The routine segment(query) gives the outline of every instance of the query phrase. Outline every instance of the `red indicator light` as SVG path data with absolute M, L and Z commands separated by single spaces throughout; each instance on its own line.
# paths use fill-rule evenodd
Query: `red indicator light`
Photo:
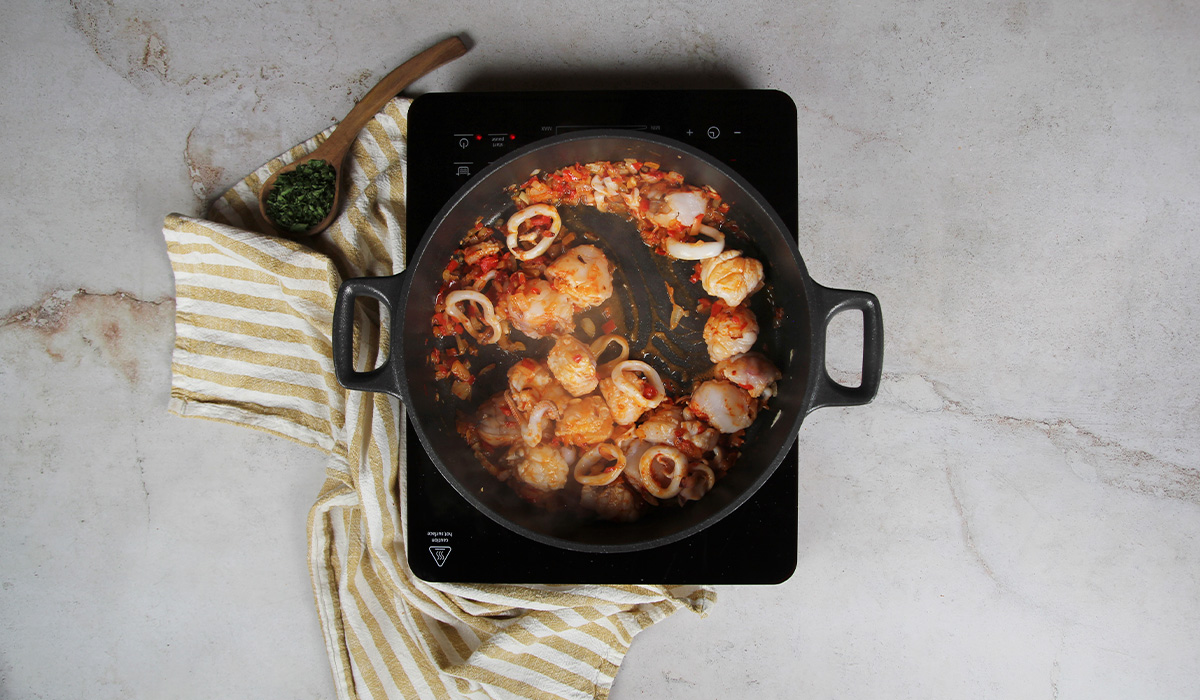
M 476 134 L 474 138 L 478 141 L 482 140 L 483 136 L 479 134 Z
M 510 134 L 509 137 L 510 140 L 514 140 L 516 139 L 516 135 L 514 134 Z

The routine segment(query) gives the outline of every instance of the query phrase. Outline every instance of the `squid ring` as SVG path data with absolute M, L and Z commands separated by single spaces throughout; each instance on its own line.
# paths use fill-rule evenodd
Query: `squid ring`
M 497 276 L 497 269 L 493 269 L 471 282 L 471 288 L 477 291 L 482 290 L 487 284 Z
M 625 360 L 618 363 L 613 367 L 611 377 L 616 388 L 628 395 L 636 396 L 645 404 L 655 406 L 659 404 L 666 395 L 664 383 L 656 370 L 645 362 L 636 360 Z M 656 392 L 650 397 L 646 397 L 642 390 L 638 388 L 627 374 L 639 372 L 649 381 Z
M 523 261 L 531 260 L 545 253 L 557 237 L 561 229 L 561 219 L 555 207 L 545 204 L 535 204 L 518 211 L 509 218 L 506 227 L 507 233 L 506 242 L 509 249 L 515 257 Z M 547 216 L 551 218 L 550 235 L 542 236 L 533 247 L 524 250 L 519 247 L 518 229 L 521 224 L 536 216 Z
M 448 293 L 445 299 L 446 313 L 461 324 L 474 339 L 482 344 L 488 344 L 495 343 L 502 335 L 501 324 L 490 299 L 479 291 L 460 289 Z M 460 305 L 467 302 L 474 302 L 479 306 L 483 314 L 482 320 L 490 327 L 492 332 L 486 341 L 481 338 L 482 332 L 468 317 Z
M 656 391 L 655 396 L 660 400 L 647 399 L 647 402 L 653 402 L 656 407 L 667 392 L 658 371 L 649 365 L 640 360 L 622 360 L 612 368 L 612 381 L 622 393 L 639 396 L 646 400 L 646 397 L 630 377 L 625 375 L 634 372 L 641 372 L 643 377 L 647 378 Z
M 713 227 L 701 224 L 697 227 L 698 232 L 708 237 L 711 241 L 700 241 L 689 243 L 670 238 L 667 239 L 665 244 L 667 255 L 680 260 L 704 260 L 716 257 L 724 251 L 725 238 L 723 233 Z
M 712 470 L 708 465 L 701 463 L 695 463 L 689 466 L 689 473 L 685 479 L 690 483 L 681 486 L 680 497 L 686 500 L 698 500 L 713 488 L 716 478 Z M 702 478 L 697 481 L 691 478 L 697 474 Z
M 626 458 L 623 452 L 611 443 L 602 443 L 597 445 L 580 457 L 574 468 L 574 478 L 580 483 L 586 485 L 601 486 L 609 484 L 616 480 L 623 473 L 626 463 Z M 590 472 L 591 468 L 603 459 L 615 460 L 612 464 L 605 466 L 597 472 Z
M 673 447 L 662 445 L 655 445 L 646 451 L 642 456 L 639 463 L 639 472 L 643 486 L 647 492 L 656 497 L 662 499 L 674 497 L 679 493 L 684 474 L 687 470 L 687 458 L 681 451 Z M 653 468 L 655 460 L 661 457 L 670 461 L 673 468 L 668 473 L 670 480 L 667 486 L 661 486 L 653 475 Z
M 558 420 L 561 416 L 555 404 L 547 400 L 543 400 L 535 405 L 530 412 L 528 420 L 521 430 L 523 441 L 530 447 L 536 446 L 542 441 L 543 423 L 548 420 Z
M 628 342 L 624 337 L 614 334 L 605 334 L 593 341 L 589 348 L 593 356 L 598 360 L 603 352 L 606 352 L 608 347 L 615 343 L 619 349 L 619 355 L 614 359 L 609 361 L 598 367 L 597 373 L 601 375 L 611 374 L 611 370 L 615 365 L 629 358 L 629 347 Z

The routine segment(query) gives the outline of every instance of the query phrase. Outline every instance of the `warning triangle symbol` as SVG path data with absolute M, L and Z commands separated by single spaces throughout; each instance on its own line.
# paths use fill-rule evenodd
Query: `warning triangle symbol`
M 438 567 L 442 567 L 446 561 L 452 548 L 448 546 L 430 546 L 429 549 Z

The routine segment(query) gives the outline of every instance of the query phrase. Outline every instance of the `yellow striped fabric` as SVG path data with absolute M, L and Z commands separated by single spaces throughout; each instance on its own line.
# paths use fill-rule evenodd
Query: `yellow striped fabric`
M 176 414 L 231 422 L 264 430 L 320 448 L 329 454 L 326 482 L 311 511 L 309 521 L 309 560 L 316 601 L 339 698 L 350 699 L 417 698 L 599 698 L 607 696 L 622 658 L 636 633 L 683 608 L 703 614 L 716 599 L 712 588 L 636 585 L 473 585 L 428 583 L 412 575 L 404 551 L 403 406 L 391 396 L 344 391 L 333 377 L 330 337 L 336 291 L 343 277 L 393 274 L 403 267 L 405 238 L 405 159 L 408 101 L 397 97 L 363 130 L 355 144 L 346 210 L 328 231 L 303 244 L 263 234 L 255 199 L 259 185 L 276 169 L 315 148 L 330 132 L 322 133 L 266 164 L 217 200 L 204 218 L 169 214 L 163 229 L 176 282 L 177 307 L 171 409 Z M 360 309 L 355 328 L 358 369 L 373 367 L 383 331 Z

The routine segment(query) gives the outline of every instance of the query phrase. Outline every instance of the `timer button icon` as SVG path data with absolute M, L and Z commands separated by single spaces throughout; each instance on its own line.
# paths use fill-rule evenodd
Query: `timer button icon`
M 720 130 L 715 126 L 710 126 L 707 131 L 707 134 L 710 139 L 717 139 L 720 135 Z

